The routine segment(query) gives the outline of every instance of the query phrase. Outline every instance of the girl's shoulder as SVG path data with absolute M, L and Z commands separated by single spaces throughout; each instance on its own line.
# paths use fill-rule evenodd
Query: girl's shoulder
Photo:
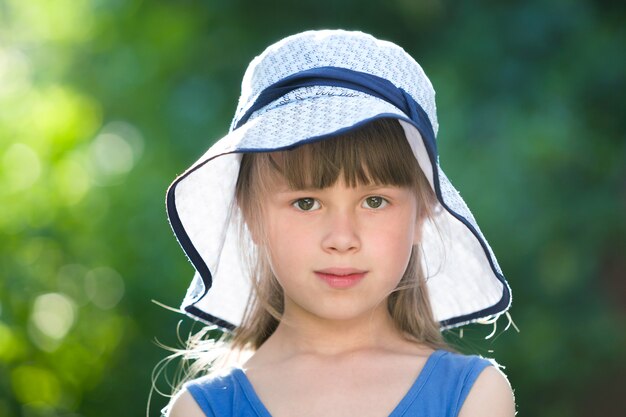
M 502 417 L 514 417 L 516 413 L 514 395 L 511 387 L 504 373 L 498 367 L 487 367 L 479 376 L 476 380 L 458 415 L 460 417 L 481 417 L 487 415 Z
M 441 355 L 441 360 L 437 367 L 437 371 L 434 380 L 439 379 L 447 384 L 449 393 L 454 393 L 454 396 L 449 398 L 448 407 L 452 408 L 452 414 L 461 417 L 469 417 L 489 415 L 507 417 L 513 417 L 515 413 L 515 406 L 513 392 L 506 375 L 502 372 L 501 367 L 495 360 L 486 358 L 476 355 L 466 355 L 450 352 L 446 352 Z M 441 388 L 440 384 L 430 384 L 433 389 Z
M 238 398 L 245 394 L 242 392 L 241 385 L 237 382 L 236 373 L 242 371 L 237 368 L 227 368 L 189 381 L 184 384 L 182 389 L 174 398 L 167 414 L 168 417 L 194 417 L 236 415 L 245 415 L 243 414 L 236 414 L 240 411 L 232 409 L 234 404 L 239 403 Z
M 421 388 L 421 406 L 427 411 L 436 415 L 446 415 L 464 417 L 488 415 L 507 417 L 514 415 L 513 395 L 507 379 L 500 370 L 500 366 L 492 359 L 488 359 L 477 355 L 468 355 L 440 350 L 433 355 L 433 362 Z
M 192 395 L 187 389 L 183 389 L 174 396 L 167 407 L 162 411 L 162 415 L 169 417 L 205 417 L 206 415 L 202 410 L 197 402 Z

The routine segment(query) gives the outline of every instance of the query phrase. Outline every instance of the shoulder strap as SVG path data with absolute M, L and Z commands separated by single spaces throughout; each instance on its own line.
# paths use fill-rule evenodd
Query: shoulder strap
M 449 352 L 445 352 L 439 359 L 433 368 L 419 395 L 405 415 L 431 415 L 451 417 L 456 417 L 479 374 L 488 366 L 495 365 L 491 361 L 475 355 L 463 355 Z
M 251 386 L 242 383 L 242 378 L 245 383 L 245 377 L 242 370 L 237 368 L 232 368 L 227 370 L 191 381 L 185 384 L 185 388 L 189 391 L 200 407 L 203 412 L 209 417 L 267 417 L 263 413 L 264 409 L 255 395 L 251 390 Z
M 223 376 L 208 376 L 187 382 L 184 387 L 189 391 L 207 417 L 217 417 L 223 415 L 225 416 L 232 415 L 232 400 L 235 396 L 235 384 L 233 384 L 232 378 L 227 375 Z

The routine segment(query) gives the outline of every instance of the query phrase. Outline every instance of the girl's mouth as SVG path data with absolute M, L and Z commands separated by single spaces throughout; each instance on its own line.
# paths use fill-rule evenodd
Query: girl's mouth
M 356 285 L 363 279 L 367 272 L 367 271 L 358 270 L 350 268 L 330 268 L 314 272 L 316 276 L 326 282 L 331 288 L 342 289 L 349 288 Z

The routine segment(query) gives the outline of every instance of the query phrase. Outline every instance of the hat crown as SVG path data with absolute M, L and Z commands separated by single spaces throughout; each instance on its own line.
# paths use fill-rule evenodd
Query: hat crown
M 291 75 L 308 69 L 324 67 L 338 67 L 371 74 L 388 80 L 411 95 L 428 115 L 435 134 L 438 129 L 435 100 L 435 91 L 420 65 L 400 47 L 390 42 L 379 40 L 365 33 L 340 30 L 322 30 L 320 31 L 309 31 L 288 37 L 270 46 L 260 55 L 253 59 L 247 69 L 242 82 L 242 90 L 236 114 L 232 124 L 233 127 L 252 105 L 262 91 L 271 85 Z

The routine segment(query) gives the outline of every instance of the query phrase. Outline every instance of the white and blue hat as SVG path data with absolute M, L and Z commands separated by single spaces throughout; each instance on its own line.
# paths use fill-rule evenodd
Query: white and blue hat
M 422 260 L 434 316 L 443 329 L 496 317 L 508 309 L 511 302 L 510 290 L 494 255 L 467 206 L 440 167 L 435 138 L 438 130 L 434 89 L 419 64 L 398 46 L 363 33 L 338 30 L 306 31 L 284 39 L 269 47 L 251 62 L 243 78 L 241 96 L 229 133 L 217 142 L 197 161 L 171 184 L 167 193 L 167 212 L 173 232 L 197 272 L 180 308 L 193 318 L 228 329 L 235 329 L 241 322 L 252 287 L 242 261 L 239 229 L 235 220 L 239 214 L 235 202 L 235 189 L 242 153 L 276 151 L 337 135 L 379 118 L 395 118 L 399 120 L 419 164 L 435 193 L 439 203 L 432 218 L 425 223 L 422 240 Z

